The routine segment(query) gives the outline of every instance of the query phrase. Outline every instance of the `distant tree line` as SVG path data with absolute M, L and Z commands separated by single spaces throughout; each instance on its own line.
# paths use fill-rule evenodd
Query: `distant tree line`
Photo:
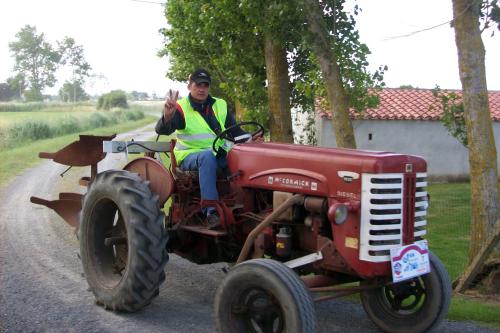
M 35 26 L 25 25 L 16 35 L 16 40 L 9 44 L 10 51 L 15 60 L 13 71 L 14 75 L 6 80 L 6 82 L 0 83 L 0 101 L 7 101 L 15 99 L 23 99 L 27 101 L 43 101 L 43 90 L 48 87 L 53 87 L 57 81 L 55 73 L 58 69 L 64 66 L 71 70 L 71 77 L 62 86 L 59 91 L 59 98 L 64 101 L 82 101 L 90 98 L 83 88 L 85 81 L 90 76 L 91 66 L 85 59 L 83 46 L 77 44 L 72 37 L 64 37 L 62 41 L 58 41 L 56 46 L 51 45 L 46 39 L 44 33 L 38 33 Z

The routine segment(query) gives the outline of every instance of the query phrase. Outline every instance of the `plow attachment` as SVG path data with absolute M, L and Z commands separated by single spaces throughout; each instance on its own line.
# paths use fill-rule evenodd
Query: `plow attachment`
M 68 145 L 55 153 L 39 152 L 39 158 L 51 159 L 55 162 L 71 167 L 76 166 L 91 166 L 91 176 L 82 178 L 79 184 L 90 184 L 94 179 L 97 174 L 97 163 L 103 159 L 107 155 L 103 150 L 103 141 L 110 141 L 117 135 L 105 136 L 80 135 L 80 139 Z M 78 229 L 79 225 L 79 216 L 82 206 L 82 201 L 83 195 L 78 193 L 60 193 L 58 200 L 47 200 L 33 196 L 29 199 L 33 203 L 45 206 L 52 209 L 70 225 Z
M 29 200 L 33 203 L 45 206 L 52 209 L 60 216 L 70 225 L 78 229 L 79 225 L 79 214 L 81 210 L 82 206 L 81 202 L 83 195 L 75 193 L 59 193 L 59 200 L 53 200 L 51 201 L 32 196 Z

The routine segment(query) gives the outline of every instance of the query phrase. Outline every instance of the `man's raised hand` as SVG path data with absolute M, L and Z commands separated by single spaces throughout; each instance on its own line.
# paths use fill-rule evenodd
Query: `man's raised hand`
M 171 120 L 175 113 L 176 107 L 176 103 L 179 95 L 179 91 L 175 91 L 175 92 L 171 89 L 169 89 L 166 100 L 164 105 L 163 116 L 166 121 L 167 121 Z

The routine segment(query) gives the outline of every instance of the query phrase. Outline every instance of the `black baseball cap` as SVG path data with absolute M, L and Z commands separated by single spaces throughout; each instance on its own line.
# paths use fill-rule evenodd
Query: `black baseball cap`
M 190 75 L 189 79 L 192 81 L 196 82 L 197 84 L 202 83 L 208 83 L 210 86 L 211 82 L 211 77 L 209 73 L 205 69 L 201 68 L 196 70 Z

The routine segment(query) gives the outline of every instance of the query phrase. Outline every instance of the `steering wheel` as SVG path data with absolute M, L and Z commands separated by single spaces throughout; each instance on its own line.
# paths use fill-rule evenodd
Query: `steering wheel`
M 252 138 L 256 136 L 263 136 L 265 131 L 264 126 L 258 122 L 250 121 L 246 121 L 244 122 L 240 122 L 233 125 L 227 128 L 223 131 L 217 134 L 212 144 L 212 148 L 215 153 L 219 154 L 219 149 L 216 145 L 219 140 L 226 140 L 236 144 L 245 142 Z M 244 126 L 246 125 L 253 125 L 259 127 L 256 131 L 234 138 L 228 134 L 233 128 L 238 127 Z

